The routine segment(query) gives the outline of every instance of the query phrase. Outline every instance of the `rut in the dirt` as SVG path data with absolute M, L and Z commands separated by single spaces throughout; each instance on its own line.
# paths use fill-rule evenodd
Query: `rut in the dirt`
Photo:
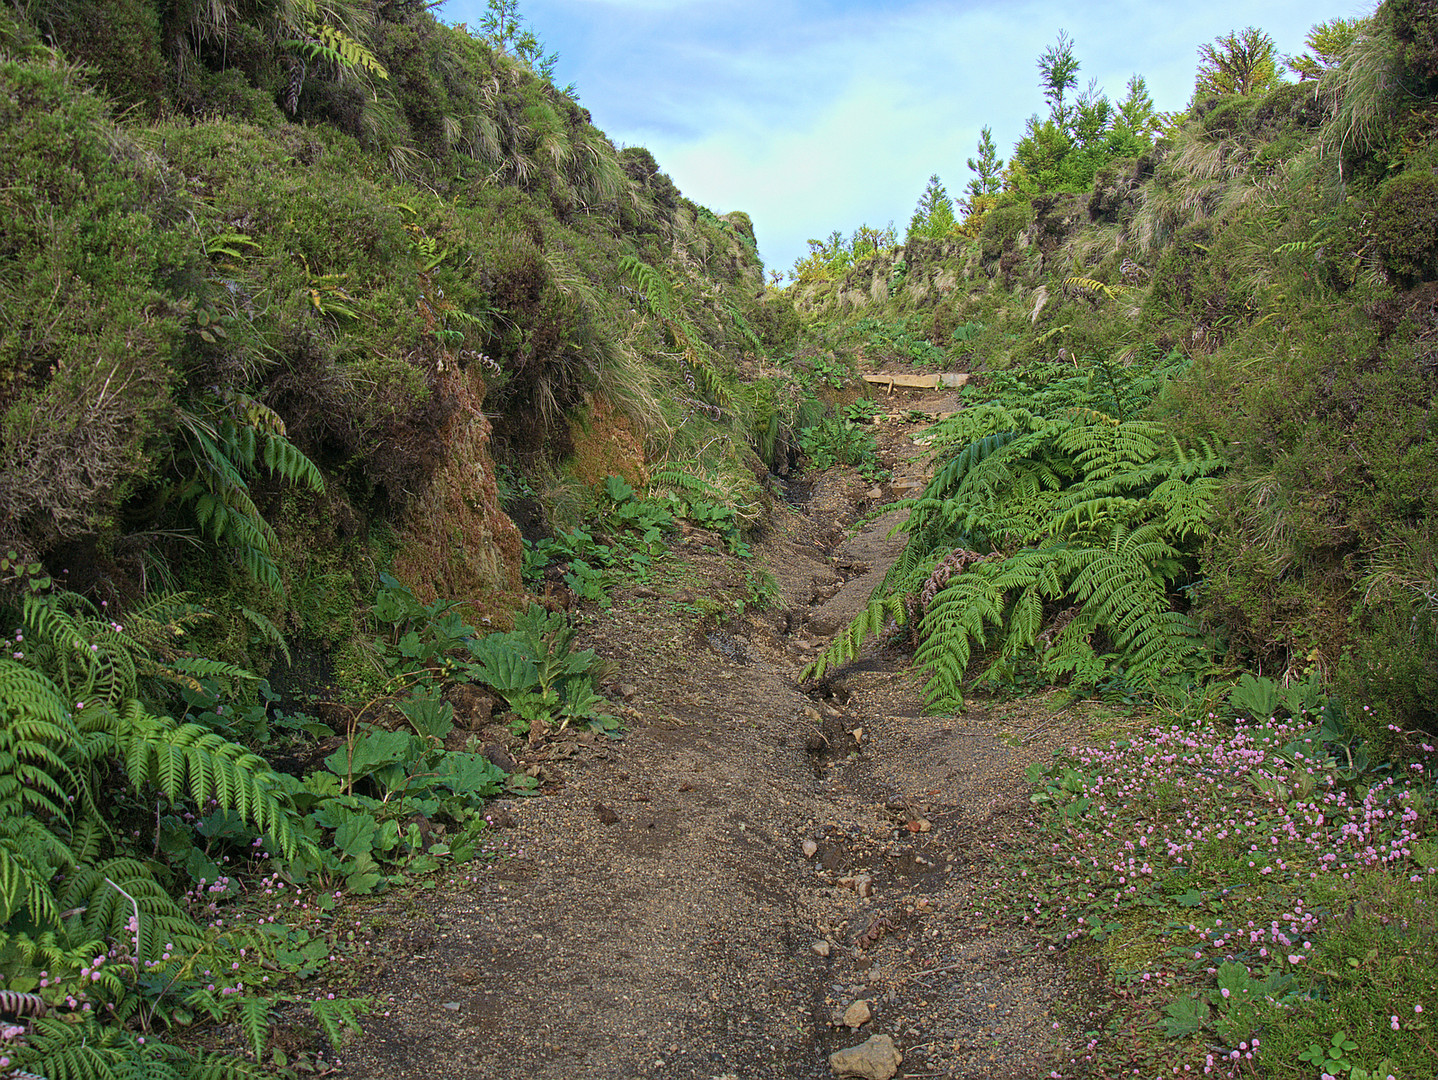
M 830 1077 L 829 1053 L 885 1033 L 904 1054 L 898 1076 L 1025 1077 L 1048 1071 L 1056 1005 L 1067 991 L 1062 972 L 984 900 L 988 864 L 1022 833 L 1021 769 L 1048 748 L 1020 745 L 1025 725 L 988 717 L 924 717 L 916 685 L 895 658 L 871 653 L 810 699 L 792 676 L 863 601 L 899 548 L 884 517 L 837 544 L 848 523 L 888 494 L 835 472 L 816 481 L 804 514 L 780 512 L 753 556 L 780 583 L 781 610 L 738 615 L 719 627 L 692 614 L 699 595 L 731 607 L 746 570 L 696 532 L 675 553 L 692 585 L 671 598 L 646 587 L 617 593 L 609 612 L 585 618 L 584 634 L 634 688 L 624 742 L 513 749 L 541 767 L 552 793 L 496 806 L 509 856 L 484 869 L 386 901 L 371 981 L 383 1008 L 343 1056 L 342 1075 L 357 1078 L 607 1078 Z M 918 482 L 924 459 L 902 424 L 883 427 L 895 485 Z M 943 409 L 945 401 L 908 401 L 905 408 Z

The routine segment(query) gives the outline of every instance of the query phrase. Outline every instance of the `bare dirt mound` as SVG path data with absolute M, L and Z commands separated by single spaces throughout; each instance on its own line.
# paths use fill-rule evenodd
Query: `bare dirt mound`
M 987 867 L 1025 836 L 1023 769 L 1078 720 L 1037 706 L 1000 715 L 923 717 L 918 687 L 893 657 L 871 653 L 812 699 L 792 679 L 825 638 L 821 632 L 893 558 L 892 521 L 875 520 L 841 544 L 845 525 L 892 493 L 836 473 L 818 479 L 806 513 L 781 509 L 749 562 L 728 557 L 701 532 L 679 545 L 659 581 L 615 594 L 611 610 L 583 615 L 585 644 L 618 663 L 628 731 L 623 742 L 578 741 L 512 751 L 541 770 L 549 794 L 497 804 L 509 858 L 379 902 L 372 965 L 360 978 L 383 1004 L 337 1070 L 353 1078 L 809 1078 L 832 1077 L 828 1054 L 879 1033 L 890 1036 L 905 1057 L 898 1076 L 1025 1077 L 1046 1073 L 1065 1032 L 1055 1030 L 1055 1010 L 1071 990 L 1058 966 L 986 899 Z M 922 452 L 896 422 L 884 437 L 899 485 L 922 471 Z M 765 569 L 778 581 L 779 604 L 755 611 L 756 576 Z

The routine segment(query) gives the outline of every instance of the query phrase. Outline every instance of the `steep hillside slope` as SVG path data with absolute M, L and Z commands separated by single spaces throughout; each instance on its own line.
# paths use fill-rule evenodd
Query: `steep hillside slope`
M 717 216 L 683 198 L 642 147 L 617 151 L 576 103 L 516 57 L 411 3 L 154 5 L 83 2 L 28 5 L 29 23 L 0 12 L 6 154 L 0 342 L 0 543 L 94 598 L 129 604 L 157 585 L 187 589 L 247 610 L 212 647 L 263 672 L 279 645 L 350 669 L 381 568 L 389 566 L 426 601 L 460 596 L 499 613 L 520 596 L 520 537 L 504 511 L 537 487 L 549 514 L 593 504 L 589 487 L 615 472 L 640 483 L 650 466 L 673 456 L 741 486 L 764 472 L 746 445 L 753 397 L 732 388 L 742 355 L 762 349 L 761 268 L 746 215 Z

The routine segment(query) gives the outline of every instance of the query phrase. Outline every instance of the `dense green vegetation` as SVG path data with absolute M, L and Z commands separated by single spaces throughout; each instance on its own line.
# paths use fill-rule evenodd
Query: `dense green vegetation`
M 1301 57 L 1280 58 L 1266 34 L 1248 27 L 1202 47 L 1193 103 L 1182 116 L 1099 124 L 1107 104 L 1093 92 L 1074 98 L 1077 62 L 1065 36 L 1038 61 L 1050 117 L 1034 119 L 999 177 L 997 148 L 981 144 L 963 220 L 926 232 L 941 184 L 933 178 L 903 244 L 876 250 L 829 243 L 796 267 L 791 295 L 836 350 L 859 347 L 874 362 L 976 371 L 963 411 L 933 427 L 934 478 L 910 506 L 905 551 L 862 613 L 805 673 L 824 676 L 874 639 L 902 630 L 937 712 L 961 707 L 965 692 L 1043 687 L 1146 709 L 1108 748 L 1078 748 L 1031 772 L 1039 828 L 1049 840 L 1001 871 L 993 909 L 1014 909 L 1109 992 L 1072 1022 L 1085 1032 L 1066 1064 L 1078 1074 L 1416 1078 L 1432 1070 L 1435 971 L 1412 947 L 1432 926 L 1435 879 L 1432 776 L 1438 684 L 1438 437 L 1433 339 L 1438 268 L 1435 43 L 1428 4 L 1384 3 L 1370 19 L 1319 23 Z
M 485 798 L 536 783 L 485 758 L 454 715 L 453 688 L 480 685 L 514 731 L 536 741 L 573 727 L 617 736 L 619 723 L 597 687 L 613 670 L 575 642 L 569 618 L 530 605 L 525 590 L 554 561 L 581 599 L 603 599 L 605 574 L 643 571 L 682 519 L 718 532 L 738 551 L 765 495 L 755 477 L 789 456 L 806 396 L 794 374 L 756 369 L 760 351 L 791 349 L 798 317 L 764 292 L 751 224 L 741 212 L 720 218 L 684 198 L 643 147 L 617 151 L 550 74 L 553 61 L 511 2 L 496 2 L 476 32 L 440 24 L 424 4 L 398 0 L 195 4 L 62 0 L 0 7 L 0 211 L 0 617 L 11 643 L 0 661 L 0 961 L 11 1011 L 35 1020 L 8 1030 L 1 1064 L 49 1076 L 237 1076 L 285 1061 L 267 1046 L 272 1014 L 300 1006 L 336 1041 L 368 1006 L 303 990 L 341 941 L 340 900 L 486 853 Z M 180 1052 L 164 1033 L 200 1021 L 240 1024 L 252 1063 Z M 580 541 L 598 518 L 608 542 Z
M 0 969 L 30 1032 L 10 1031 L 0 1065 L 55 1076 L 233 1076 L 286 1064 L 266 1043 L 274 1011 L 301 1006 L 335 1040 L 368 1003 L 307 995 L 304 983 L 339 944 L 341 901 L 484 853 L 486 797 L 534 785 L 486 758 L 457 722 L 454 691 L 477 686 L 516 735 L 621 735 L 600 688 L 613 671 L 534 597 L 603 605 L 616 579 L 648 580 L 680 525 L 708 530 L 741 559 L 773 493 L 766 473 L 843 464 L 883 480 L 854 378 L 861 363 L 971 370 L 964 410 L 933 427 L 934 479 L 910 505 L 906 550 L 864 613 L 810 670 L 820 674 L 901 628 L 938 710 L 959 709 L 969 691 L 1043 688 L 1172 711 L 1188 757 L 1162 762 L 1163 733 L 1035 775 L 1052 824 L 1085 845 L 1034 868 L 1048 884 L 1023 900 L 1057 944 L 1087 943 L 1118 978 L 1160 977 L 1165 1035 L 1263 1060 L 1412 1075 L 1433 1048 L 1419 1013 L 1360 1031 L 1340 1018 L 1372 1009 L 1372 972 L 1405 947 L 1366 900 L 1432 924 L 1431 762 L 1397 779 L 1438 729 L 1438 427 L 1432 399 L 1438 375 L 1438 40 L 1427 4 L 1389 0 L 1368 19 L 1320 23 L 1294 59 L 1252 27 L 1204 44 L 1190 108 L 1159 116 L 1137 74 L 1118 103 L 1079 83 L 1076 45 L 1063 33 L 1037 64 L 1045 107 L 1004 159 L 985 128 L 960 202 L 933 176 L 905 233 L 865 226 L 813 242 L 787 290 L 765 288 L 750 221 L 687 201 L 645 148 L 616 149 L 552 75 L 553 57 L 505 0 L 474 30 L 443 25 L 419 0 L 29 0 L 0 17 L 0 621 L 10 642 L 0 660 Z M 1073 860 L 1117 860 L 1122 830 L 1166 814 L 1255 745 L 1270 764 L 1182 813 L 1249 830 L 1320 813 L 1316 792 L 1402 820 L 1348 876 L 1300 878 L 1346 856 L 1347 833 L 1282 852 L 1278 869 L 1314 915 L 1315 953 L 1213 953 L 1236 891 L 1268 878 L 1229 843 L 1152 864 L 1139 891 Z M 166 1033 L 203 1020 L 238 1024 L 253 1062 L 179 1051 Z M 1433 1002 L 1430 969 L 1414 964 L 1383 989 L 1394 1001 Z M 1150 972 L 1106 954 L 1114 939 L 1179 961 Z M 1305 1017 L 1290 1041 L 1250 1039 L 1277 1011 Z M 1157 934 L 1139 910 L 1193 913 Z M 1137 769 L 1147 787 L 1115 789 L 1114 769 Z M 1254 890 L 1252 918 L 1284 919 Z
M 1035 193 L 1010 169 L 999 194 L 984 194 L 945 241 L 921 236 L 817 273 L 801 272 L 792 292 L 810 317 L 874 344 L 876 324 L 891 326 L 887 356 L 993 372 L 968 392 L 976 408 L 935 430 L 941 446 L 935 480 L 917 503 L 908 552 L 871 610 L 826 659 L 842 660 L 889 616 L 922 624 L 912 596 L 956 548 L 1009 559 L 974 564 L 1007 584 L 958 611 L 941 590 L 929 625 L 946 639 L 921 646 L 935 702 L 951 704 L 973 644 L 998 647 L 1004 662 L 1077 670 L 1059 644 L 1081 633 L 1122 685 L 1136 674 L 1129 630 L 1081 623 L 1057 637 L 1050 624 L 1079 597 L 1064 574 L 1042 586 L 1007 580 L 1013 559 L 1077 557 L 1075 530 L 1141 532 L 1172 467 L 1208 477 L 1182 533 L 1127 566 L 1145 571 L 1155 590 L 1149 610 L 1204 637 L 1202 652 L 1187 655 L 1167 632 L 1162 664 L 1138 663 L 1146 692 L 1187 694 L 1194 682 L 1249 668 L 1286 680 L 1316 672 L 1349 700 L 1371 704 L 1364 735 L 1386 745 L 1389 727 L 1438 730 L 1432 515 L 1437 484 L 1430 332 L 1434 147 L 1422 133 L 1433 84 L 1415 45 L 1427 24 L 1388 4 L 1367 21 L 1319 25 L 1292 70 L 1321 78 L 1284 84 L 1261 31 L 1226 35 L 1204 50 L 1194 103 L 1139 154 L 1103 159 L 1083 192 L 1055 174 Z M 1091 428 L 1138 426 L 1153 440 L 1122 480 L 1098 457 L 1077 458 Z M 1073 46 L 1064 39 L 1039 64 L 1055 125 L 1083 111 L 1069 96 Z M 1229 78 L 1242 93 L 1208 93 Z

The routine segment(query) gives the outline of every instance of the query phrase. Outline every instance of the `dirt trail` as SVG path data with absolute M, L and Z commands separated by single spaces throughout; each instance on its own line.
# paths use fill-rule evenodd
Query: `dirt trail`
M 584 642 L 617 662 L 629 699 L 623 742 L 573 743 L 523 756 L 542 763 L 553 794 L 497 805 L 510 857 L 481 870 L 382 900 L 372 965 L 360 976 L 387 1008 L 344 1053 L 338 1075 L 376 1080 L 415 1077 L 575 1080 L 579 1078 L 828 1078 L 830 1051 L 887 1033 L 905 1054 L 898 1076 L 1023 1077 L 1047 1074 L 1056 1045 L 1055 1011 L 1071 991 L 1061 970 L 984 898 L 989 864 L 1024 836 L 1023 770 L 1078 720 L 1037 706 L 925 718 L 918 687 L 896 658 L 870 652 L 812 700 L 792 681 L 796 672 L 862 603 L 899 548 L 885 517 L 840 542 L 850 521 L 922 477 L 924 453 L 909 437 L 922 429 L 896 421 L 878 429 L 895 480 L 880 493 L 856 477 L 829 473 L 815 483 L 805 512 L 783 511 L 748 565 L 725 556 L 700 532 L 678 545 L 667 582 L 616 593 L 611 611 L 584 617 Z M 759 566 L 775 575 L 782 598 L 777 608 L 758 613 L 743 603 Z M 902 397 L 896 408 L 947 411 L 954 397 L 930 392 Z M 868 1001 L 873 1017 L 856 1031 L 832 1022 L 858 1000 Z M 695 613 L 717 609 L 736 612 L 722 623 Z

